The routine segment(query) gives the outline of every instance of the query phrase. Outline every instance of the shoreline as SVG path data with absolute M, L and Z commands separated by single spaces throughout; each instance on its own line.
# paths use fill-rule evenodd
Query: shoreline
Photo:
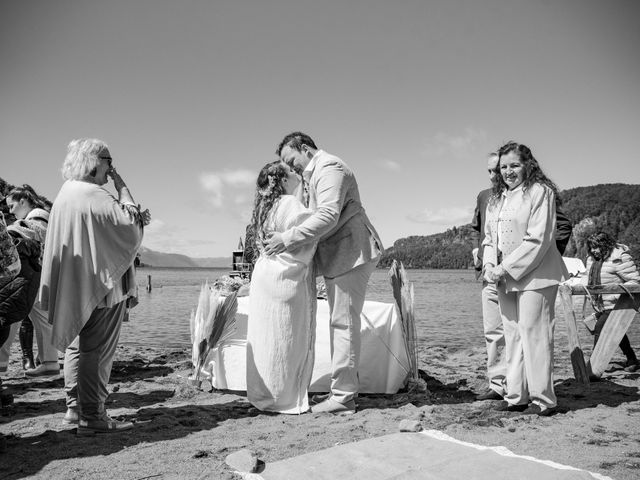
M 556 387 L 560 413 L 548 418 L 496 411 L 497 401 L 474 402 L 472 397 L 486 386 L 483 348 L 420 347 L 419 354 L 421 374 L 428 387 L 427 393 L 401 391 L 394 395 L 361 395 L 358 400 L 358 413 L 350 416 L 311 414 L 292 416 L 259 412 L 238 392 L 201 390 L 188 384 L 187 378 L 191 372 L 190 348 L 183 349 L 119 345 L 109 385 L 108 411 L 112 416 L 136 421 L 133 431 L 92 437 L 90 441 L 75 435 L 75 427 L 60 423 L 66 410 L 62 377 L 24 378 L 20 362 L 19 347 L 14 343 L 8 372 L 3 375 L 4 383 L 15 395 L 15 404 L 4 409 L 0 418 L 0 431 L 7 436 L 7 451 L 0 455 L 0 477 L 9 479 L 30 478 L 54 479 L 85 478 L 99 479 L 184 478 L 240 479 L 224 462 L 227 455 L 243 448 L 252 450 L 266 463 L 346 443 L 396 432 L 402 420 L 419 421 L 424 429 L 439 430 L 459 440 L 490 446 L 503 445 L 513 452 L 580 468 L 621 480 L 636 479 L 640 471 L 640 373 L 613 372 L 587 389 L 573 381 L 569 359 L 556 349 Z

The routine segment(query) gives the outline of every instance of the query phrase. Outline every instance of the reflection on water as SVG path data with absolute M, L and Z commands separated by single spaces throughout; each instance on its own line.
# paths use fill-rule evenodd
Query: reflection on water
M 123 324 L 121 343 L 131 344 L 179 347 L 190 346 L 190 331 L 189 322 L 191 310 L 195 308 L 201 285 L 206 280 L 211 281 L 227 273 L 229 269 L 151 269 L 143 268 L 138 270 L 137 276 L 140 304 L 131 311 L 130 322 Z M 420 341 L 427 345 L 454 348 L 483 347 L 484 343 L 482 331 L 482 318 L 480 298 L 481 283 L 475 280 L 475 272 L 464 270 L 408 270 L 407 275 L 414 285 L 416 324 Z M 385 302 L 394 302 L 387 270 L 376 270 L 372 276 L 367 293 L 367 299 Z M 558 303 L 556 310 L 559 320 L 556 324 L 556 349 L 566 350 L 566 330 L 562 317 L 562 309 Z M 632 344 L 640 354 L 640 322 L 636 319 L 629 330 Z M 580 341 L 584 350 L 590 352 L 592 339 L 584 327 L 579 325 Z M 151 275 L 152 289 L 150 293 L 146 292 L 147 275 Z

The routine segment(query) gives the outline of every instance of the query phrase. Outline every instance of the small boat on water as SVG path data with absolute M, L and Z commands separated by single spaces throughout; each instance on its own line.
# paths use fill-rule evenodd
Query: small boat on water
M 237 249 L 233 250 L 232 255 L 232 271 L 228 273 L 230 277 L 238 277 L 243 279 L 247 279 L 251 277 L 252 270 L 254 265 L 246 258 L 244 245 L 242 239 L 240 237 L 239 242 Z

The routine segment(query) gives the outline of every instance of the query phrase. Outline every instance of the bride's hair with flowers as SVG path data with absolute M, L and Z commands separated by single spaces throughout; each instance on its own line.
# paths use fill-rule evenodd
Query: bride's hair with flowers
M 282 179 L 287 177 L 289 172 L 289 168 L 279 160 L 264 165 L 259 174 L 256 183 L 257 188 L 256 192 L 251 224 L 253 228 L 255 247 L 258 251 L 263 251 L 262 243 L 265 235 L 264 226 L 271 211 L 275 203 L 285 192 L 282 183 Z

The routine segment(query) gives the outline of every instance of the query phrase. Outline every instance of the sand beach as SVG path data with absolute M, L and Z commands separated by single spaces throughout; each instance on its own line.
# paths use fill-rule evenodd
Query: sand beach
M 419 421 L 423 428 L 441 431 L 459 440 L 485 445 L 502 445 L 514 452 L 587 470 L 620 480 L 636 479 L 640 474 L 640 375 L 618 371 L 606 374 L 602 381 L 585 388 L 572 379 L 571 366 L 565 353 L 557 350 L 556 383 L 560 413 L 548 418 L 518 413 L 496 411 L 497 401 L 474 402 L 474 393 L 484 389 L 484 351 L 480 348 L 459 349 L 440 347 L 422 348 L 419 353 L 421 374 L 428 386 L 428 393 L 402 391 L 393 395 L 362 395 L 358 402 L 358 413 L 350 416 L 308 414 L 293 416 L 262 413 L 251 406 L 241 392 L 209 391 L 190 386 L 186 380 L 191 372 L 190 350 L 119 346 L 109 386 L 108 410 L 114 417 L 136 421 L 133 431 L 87 438 L 77 436 L 75 427 L 61 423 L 65 411 L 63 378 L 26 379 L 21 370 L 18 347 L 15 343 L 10 367 L 3 379 L 16 398 L 14 404 L 4 408 L 0 420 L 0 432 L 7 436 L 7 449 L 0 457 L 0 478 L 7 479 L 132 479 L 231 479 L 240 478 L 225 462 L 226 456 L 240 449 L 250 449 L 265 464 L 338 445 L 397 432 L 402 420 Z

